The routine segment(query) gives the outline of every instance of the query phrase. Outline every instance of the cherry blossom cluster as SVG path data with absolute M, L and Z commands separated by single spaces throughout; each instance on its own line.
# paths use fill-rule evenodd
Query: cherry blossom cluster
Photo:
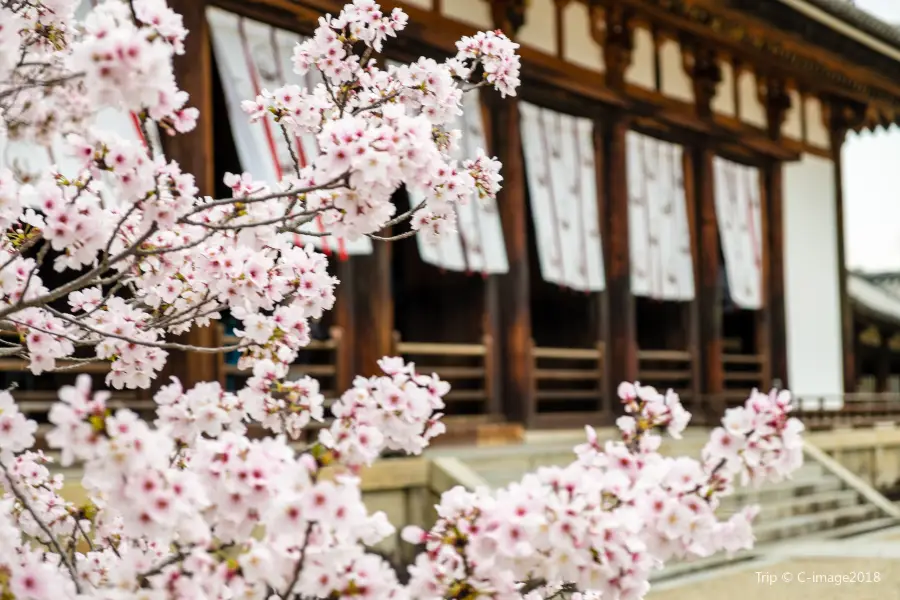
M 62 498 L 63 475 L 50 473 L 48 456 L 30 450 L 37 426 L 22 415 L 6 391 L 0 397 L 0 542 L 0 592 L 24 599 L 124 598 L 139 593 L 151 598 L 246 597 L 250 599 L 360 597 L 379 599 L 445 599 L 467 597 L 540 600 L 566 592 L 584 600 L 643 598 L 651 573 L 673 557 L 707 556 L 718 551 L 734 552 L 752 545 L 753 506 L 720 521 L 714 513 L 741 473 L 751 482 L 776 481 L 799 467 L 802 457 L 801 424 L 791 417 L 787 393 L 753 394 L 743 407 L 731 409 L 698 460 L 661 456 L 656 428 L 679 430 L 688 418 L 677 397 L 635 384 L 621 385 L 622 405 L 640 408 L 620 423 L 622 439 L 601 444 L 592 428 L 569 466 L 543 468 L 498 491 L 455 488 L 442 495 L 432 529 L 405 528 L 403 538 L 425 549 L 409 567 L 409 584 L 401 585 L 390 564 L 367 549 L 395 532 L 383 513 L 368 513 L 354 471 L 389 447 L 416 454 L 441 430 L 438 412 L 449 386 L 433 376 L 419 375 L 412 364 L 388 357 L 380 362 L 384 376 L 359 380 L 331 409 L 333 423 L 310 448 L 294 447 L 284 435 L 253 440 L 244 433 L 263 403 L 273 429 L 291 431 L 298 426 L 290 417 L 305 411 L 307 422 L 315 410 L 297 399 L 314 394 L 307 381 L 285 382 L 278 365 L 261 363 L 247 387 L 233 395 L 208 382 L 185 391 L 177 380 L 156 394 L 158 421 L 152 426 L 127 409 L 109 409 L 109 392 L 92 390 L 88 375 L 80 376 L 76 385 L 62 388 L 50 415 L 49 447 L 60 451 L 62 465 L 81 464 L 88 503 L 79 506 Z M 722 431 L 733 441 L 722 445 Z
M 428 444 L 429 440 L 444 432 L 446 426 L 439 420 L 442 415 L 438 411 L 444 408 L 443 397 L 450 391 L 450 386 L 435 375 L 422 375 L 415 372 L 413 364 L 406 365 L 400 358 L 383 358 L 378 364 L 388 376 L 366 379 L 358 376 L 353 388 L 345 393 L 331 408 L 335 418 L 330 428 L 321 433 L 320 440 L 343 462 L 352 467 L 371 464 L 384 448 L 419 454 Z
M 357 0 L 335 17 L 324 18 L 313 37 L 297 46 L 293 58 L 296 72 L 302 75 L 315 68 L 323 79 L 312 91 L 291 84 L 242 103 L 252 119 L 271 118 L 291 135 L 316 134 L 320 153 L 308 168 L 297 172 L 299 187 L 309 187 L 347 175 L 351 189 L 319 195 L 308 204 L 322 211 L 322 220 L 334 231 L 349 238 L 374 232 L 395 213 L 389 198 L 400 182 L 428 197 L 428 205 L 413 222 L 413 227 L 431 237 L 455 228 L 454 205 L 467 203 L 477 188 L 478 197 L 494 197 L 499 189 L 499 163 L 485 156 L 458 164 L 445 159 L 458 135 L 444 129 L 461 112 L 460 101 L 465 88 L 459 84 L 470 80 L 477 65 L 483 66 L 483 81 L 472 85 L 490 84 L 504 94 L 514 94 L 518 84 L 519 60 L 515 52 L 518 46 L 499 32 L 484 33 L 460 41 L 458 55 L 443 63 L 425 57 L 409 65 L 390 65 L 386 71 L 352 53 L 358 42 L 380 53 L 382 42 L 406 26 L 406 16 L 396 8 L 389 17 L 382 14 L 374 0 Z M 363 186 L 369 192 L 364 196 L 353 191 Z
M 751 523 L 757 509 L 749 506 L 722 523 L 714 513 L 738 472 L 749 473 L 754 481 L 763 476 L 770 482 L 786 476 L 802 463 L 801 423 L 789 417 L 790 406 L 787 393 L 766 395 L 754 392 L 744 408 L 734 409 L 704 451 L 704 460 L 665 457 L 657 453 L 661 440 L 652 430 L 663 427 L 677 434 L 690 420 L 674 393 L 663 394 L 639 384 L 624 384 L 618 389 L 624 405 L 632 414 L 619 420 L 623 440 L 600 443 L 594 431 L 588 427 L 588 442 L 576 448 L 578 459 L 566 468 L 543 468 L 500 491 L 454 489 L 442 496 L 436 525 L 427 531 L 411 526 L 403 531 L 405 540 L 426 546 L 411 568 L 410 594 L 423 599 L 475 597 L 540 599 L 562 592 L 579 592 L 581 598 L 640 599 L 648 592 L 650 574 L 671 558 L 706 556 L 718 551 L 733 552 L 753 546 Z M 716 442 L 725 428 L 734 438 L 734 451 Z M 763 472 L 757 466 L 761 460 L 767 465 Z
M 377 232 L 408 222 L 411 230 L 396 237 L 420 234 L 430 240 L 456 228 L 456 207 L 476 199 L 494 199 L 501 185 L 500 163 L 481 151 L 469 159 L 453 160 L 462 133 L 448 126 L 461 112 L 462 93 L 486 85 L 506 94 L 515 93 L 519 72 L 518 46 L 498 31 L 462 39 L 457 55 L 443 62 L 422 58 L 411 64 L 380 68 L 371 56 L 406 26 L 407 17 L 399 8 L 386 15 L 374 0 L 354 0 L 337 15 L 322 18 L 312 38 L 297 45 L 293 58 L 296 73 L 313 72 L 314 89 L 288 85 L 242 103 L 250 119 L 271 119 L 287 138 L 314 135 L 320 152 L 307 160 L 295 157 L 295 168 L 279 181 L 256 181 L 247 173 L 224 176 L 232 196 L 218 199 L 201 196 L 194 178 L 154 146 L 152 132 L 163 130 L 173 135 L 192 129 L 199 115 L 175 81 L 172 57 L 183 52 L 187 33 L 181 17 L 162 0 L 29 0 L 0 3 L 0 44 L 15 49 L 0 87 L 0 131 L 11 141 L 45 146 L 57 165 L 31 174 L 18 165 L 0 166 L 0 276 L 0 327 L 19 335 L 20 343 L 0 348 L 0 355 L 26 358 L 35 374 L 69 367 L 72 359 L 109 363 L 108 385 L 118 388 L 149 388 L 171 351 L 194 349 L 171 341 L 172 336 L 212 324 L 226 312 L 239 319 L 238 342 L 224 350 L 240 352 L 240 366 L 252 369 L 259 360 L 288 366 L 309 341 L 309 322 L 333 306 L 336 279 L 328 274 L 325 256 L 297 244 L 303 237 L 328 234 L 352 240 L 364 235 L 383 241 Z M 141 134 L 130 141 L 104 128 L 103 110 L 130 114 Z M 392 197 L 403 186 L 425 200 L 399 215 Z M 66 277 L 49 276 L 50 268 Z
M 92 391 L 89 376 L 81 375 L 75 386 L 63 387 L 49 417 L 52 428 L 46 435 L 48 445 L 61 453 L 62 466 L 81 464 L 84 474 L 80 483 L 91 499 L 82 507 L 62 499 L 63 475 L 51 475 L 46 455 L 31 451 L 37 424 L 23 417 L 8 392 L 0 395 L 0 532 L 0 591 L 25 599 L 126 597 L 143 589 L 154 598 L 230 597 L 237 593 L 252 598 L 334 597 L 367 587 L 374 598 L 406 597 L 389 564 L 366 549 L 395 532 L 383 513 L 368 513 L 352 470 L 389 447 L 417 454 L 438 429 L 431 406 L 439 406 L 449 386 L 432 376 L 422 376 L 398 359 L 384 359 L 385 376 L 360 381 L 332 411 L 339 426 L 320 432 L 320 441 L 300 452 L 283 436 L 252 439 L 243 434 L 260 407 L 259 396 L 295 396 L 309 379 L 293 383 L 280 380 L 277 366 L 257 367 L 252 383 L 234 395 L 210 382 L 185 391 L 177 379 L 156 394 L 158 419 L 153 427 L 128 409 L 110 410 L 108 391 Z M 264 416 L 275 417 L 272 429 L 293 428 L 299 404 L 293 400 Z
M 172 122 L 178 132 L 192 130 L 199 112 L 193 108 L 184 108 L 188 98 L 186 93 L 178 89 L 172 66 L 172 55 L 184 53 L 183 42 L 187 32 L 182 23 L 182 18 L 168 7 L 165 0 L 144 0 L 137 2 L 102 2 L 84 19 L 82 36 L 72 44 L 68 65 L 73 73 L 83 73 L 90 85 L 83 87 L 90 101 L 138 112 L 145 111 L 152 120 Z

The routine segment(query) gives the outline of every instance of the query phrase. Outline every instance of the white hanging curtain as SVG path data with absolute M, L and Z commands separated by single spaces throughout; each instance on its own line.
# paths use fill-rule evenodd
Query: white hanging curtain
M 744 309 L 757 310 L 763 307 L 761 258 L 762 254 L 760 193 L 761 185 L 759 170 L 754 167 L 739 164 L 716 156 L 714 162 L 716 212 L 730 296 L 735 305 Z
M 632 294 L 667 301 L 689 301 L 694 298 L 695 290 L 690 234 L 683 174 L 683 147 L 629 130 L 627 137 L 627 179 L 629 194 L 629 241 L 631 264 Z
M 597 202 L 596 174 L 593 146 L 593 124 L 590 120 L 572 116 L 520 102 L 522 137 L 531 209 L 542 276 L 546 281 L 580 291 L 600 291 L 605 289 L 605 279 Z
M 295 169 L 290 150 L 295 152 L 301 167 L 308 165 L 319 152 L 314 134 L 306 134 L 286 139 L 280 127 L 267 118 L 253 124 L 239 106 L 243 100 L 254 99 L 264 89 L 273 90 L 286 84 L 293 84 L 310 90 L 321 81 L 321 74 L 312 71 L 302 77 L 294 73 L 291 59 L 294 46 L 305 39 L 300 35 L 236 15 L 215 7 L 208 7 L 206 13 L 211 32 L 214 52 L 228 107 L 228 116 L 242 168 L 257 179 L 269 182 L 279 181 Z M 328 253 L 359 255 L 372 253 L 372 241 L 364 237 L 352 241 L 332 236 L 305 236 L 304 242 L 310 243 Z M 309 225 L 323 233 L 325 228 L 319 219 Z

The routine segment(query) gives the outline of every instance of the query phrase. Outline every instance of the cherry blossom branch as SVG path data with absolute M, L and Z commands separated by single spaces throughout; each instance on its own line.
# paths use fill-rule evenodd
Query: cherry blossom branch
M 10 256 L 0 267 L 0 273 L 8 267 L 17 259 L 43 239 L 41 233 L 38 232 L 29 238 L 21 245 L 12 252 Z
M 252 343 L 244 343 L 231 346 L 213 347 L 205 347 L 189 345 L 171 342 L 155 342 L 147 340 L 141 340 L 118 334 L 97 329 L 83 322 L 73 318 L 66 314 L 46 305 L 45 309 L 55 316 L 69 323 L 107 338 L 113 338 L 128 342 L 137 345 L 165 349 L 186 351 L 204 353 L 223 353 L 242 350 L 253 345 Z
M 0 91 L 0 100 L 10 96 L 16 95 L 22 91 L 33 88 L 50 87 L 69 82 L 84 77 L 85 73 L 76 73 L 51 79 L 43 80 L 26 81 L 25 83 L 20 83 L 14 84 L 18 87 Z M 6 83 L 12 84 L 11 81 Z
M 67 569 L 78 593 L 82 591 L 76 570 L 64 551 L 61 545 L 50 529 L 30 503 L 28 499 L 15 483 L 5 463 L 0 459 L 0 467 L 5 475 L 10 490 L 35 521 L 39 527 L 49 539 L 51 544 L 60 556 L 60 559 Z
M 313 522 L 309 522 L 306 527 L 304 538 L 304 543 L 300 550 L 300 555 L 296 565 L 293 571 L 291 580 L 284 593 L 280 594 L 281 600 L 289 600 L 298 581 L 303 569 L 305 563 L 307 547 L 309 543 L 309 536 L 312 534 Z
M 155 226 L 152 226 L 128 248 L 111 258 L 104 256 L 97 267 L 44 295 L 0 310 L 0 319 L 6 318 L 10 314 L 28 308 L 48 304 L 65 296 L 74 291 L 103 282 L 93 282 L 94 278 L 103 273 L 112 266 L 132 255 L 133 251 L 149 238 L 155 231 Z
M 189 552 L 179 549 L 176 553 L 168 557 L 155 567 L 137 576 L 137 581 L 146 582 L 151 577 L 161 574 L 165 569 L 182 561 L 189 556 Z
M 243 196 L 210 200 L 198 203 L 196 207 L 187 214 L 187 216 L 198 213 L 213 207 L 233 204 L 237 203 L 244 204 L 248 204 L 261 202 L 301 195 L 318 191 L 326 191 L 346 187 L 348 181 L 346 172 L 323 184 L 286 190 L 281 192 L 273 192 L 259 196 Z

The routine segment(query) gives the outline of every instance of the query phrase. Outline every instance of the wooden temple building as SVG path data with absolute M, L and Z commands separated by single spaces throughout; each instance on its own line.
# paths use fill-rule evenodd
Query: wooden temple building
M 374 374 L 380 356 L 401 354 L 452 382 L 447 414 L 461 419 L 518 422 L 530 427 L 569 427 L 610 422 L 616 411 L 615 388 L 624 379 L 677 390 L 700 420 L 714 416 L 753 388 L 790 387 L 798 394 L 834 395 L 857 391 L 857 373 L 870 373 L 859 339 L 861 313 L 855 316 L 844 265 L 841 148 L 846 132 L 894 124 L 900 114 L 900 33 L 842 0 L 380 0 L 383 9 L 400 6 L 411 16 L 407 31 L 386 45 L 385 61 L 449 56 L 459 36 L 497 27 L 521 44 L 522 82 L 518 97 L 501 100 L 493 91 L 467 95 L 462 144 L 471 151 L 481 145 L 503 162 L 504 188 L 495 206 L 472 204 L 460 211 L 459 232 L 430 247 L 413 237 L 393 244 L 309 238 L 331 255 L 334 272 L 341 280 L 336 307 L 316 327 L 317 340 L 299 358 L 296 371 L 320 377 L 324 388 L 337 392 L 350 385 L 354 373 Z M 247 170 L 261 178 L 276 179 L 290 154 L 285 141 L 241 115 L 236 102 L 285 81 L 309 85 L 290 70 L 290 47 L 313 29 L 319 15 L 340 10 L 340 0 L 169 0 L 183 15 L 191 35 L 177 65 L 181 84 L 203 115 L 194 133 L 162 140 L 170 157 L 195 174 L 202 193 L 223 195 L 223 173 Z M 231 358 L 199 354 L 172 360 L 171 371 L 191 381 L 219 379 L 232 387 L 243 377 Z M 230 335 L 228 326 L 188 333 L 193 343 L 211 345 Z M 877 366 L 885 391 L 900 375 L 899 360 Z M 314 139 L 296 141 L 301 157 L 316 151 Z M 414 201 L 401 191 L 396 198 L 401 208 Z

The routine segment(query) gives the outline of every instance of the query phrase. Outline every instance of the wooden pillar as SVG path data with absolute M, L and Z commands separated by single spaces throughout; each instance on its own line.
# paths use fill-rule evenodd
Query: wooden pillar
M 604 155 L 606 159 L 606 220 L 608 224 L 608 232 L 606 244 L 608 254 L 606 278 L 608 310 L 609 314 L 607 348 L 610 378 L 610 394 L 614 394 L 617 385 L 623 381 L 635 382 L 638 378 L 638 355 L 635 301 L 631 287 L 631 266 L 628 217 L 629 203 L 627 180 L 627 160 L 626 137 L 630 124 L 629 116 L 619 113 L 607 119 L 604 134 Z
M 844 392 L 849 393 L 855 392 L 857 381 L 852 309 L 847 292 L 847 271 L 845 258 L 844 231 L 842 146 L 847 132 L 864 118 L 865 107 L 855 106 L 837 102 L 833 102 L 828 105 L 827 113 L 830 136 L 830 145 L 834 166 L 835 182 L 835 216 L 837 243 L 837 263 L 840 306 L 842 341 Z
M 354 308 L 354 365 L 359 375 L 370 376 L 383 374 L 376 362 L 383 357 L 392 355 L 394 320 L 394 305 L 391 275 L 392 243 L 375 241 L 372 255 L 354 257 L 352 301 Z M 389 229 L 378 233 L 383 236 L 391 235 Z
M 185 41 L 185 52 L 174 60 L 176 78 L 180 88 L 189 94 L 191 106 L 198 108 L 200 113 L 196 128 L 190 133 L 172 136 L 162 135 L 163 147 L 168 158 L 179 163 L 183 171 L 194 175 L 200 195 L 213 195 L 215 186 L 213 130 L 214 126 L 211 53 L 209 31 L 205 16 L 206 0 L 172 0 L 171 7 L 183 17 L 184 25 L 190 32 Z M 216 354 L 170 351 L 169 360 L 165 368 L 156 381 L 157 386 L 168 383 L 169 376 L 177 376 L 186 387 L 204 381 L 224 381 L 224 362 L 222 356 Z M 209 347 L 220 343 L 221 335 L 218 321 L 205 328 L 195 328 L 174 340 L 180 343 Z
M 357 370 L 355 351 L 357 347 L 356 328 L 355 300 L 354 291 L 356 282 L 354 278 L 354 264 L 358 257 L 338 262 L 336 269 L 337 276 L 340 282 L 336 290 L 336 301 L 334 309 L 334 325 L 342 330 L 337 360 L 337 372 L 335 380 L 335 386 L 338 393 L 342 393 L 351 386 Z
M 771 376 L 774 380 L 778 380 L 783 389 L 789 389 L 787 348 L 785 300 L 785 272 L 784 261 L 785 255 L 784 236 L 783 181 L 783 164 L 777 161 L 769 164 L 766 169 L 765 178 L 766 182 L 765 189 L 768 202 L 768 214 L 769 230 L 768 241 L 770 249 L 769 268 L 769 283 L 768 298 L 769 302 L 770 354 Z
M 876 366 L 876 391 L 880 393 L 884 393 L 888 391 L 889 382 L 891 367 L 891 354 L 890 341 L 892 337 L 891 333 L 887 331 L 881 331 L 881 343 L 879 347 Z
M 498 275 L 489 275 L 485 280 L 483 319 L 482 329 L 484 337 L 490 340 L 490 344 L 486 348 L 488 355 L 485 362 L 488 372 L 485 379 L 490 400 L 487 410 L 490 417 L 499 417 L 503 415 L 503 385 L 500 373 L 504 360 L 500 343 L 503 331 L 501 306 L 500 301 L 500 281 Z
M 493 149 L 502 164 L 503 186 L 497 201 L 506 246 L 509 268 L 507 273 L 496 277 L 497 304 L 502 309 L 498 323 L 499 336 L 496 341 L 497 351 L 502 359 L 497 366 L 503 393 L 503 409 L 508 419 L 528 425 L 533 424 L 537 406 L 533 388 L 534 361 L 531 354 L 532 336 L 528 250 L 528 209 L 526 198 L 525 174 L 521 142 L 519 106 L 516 98 L 500 98 L 499 94 L 492 93 L 487 96 L 490 109 Z M 525 0 L 498 0 L 490 4 L 494 25 L 513 40 L 524 22 Z
M 503 358 L 498 366 L 504 394 L 504 411 L 509 419 L 531 425 L 537 412 L 532 383 L 534 365 L 531 354 L 532 326 L 531 320 L 527 222 L 528 210 L 526 199 L 525 176 L 521 145 L 518 101 L 510 98 L 504 99 L 494 96 L 494 109 L 492 113 L 495 131 L 496 153 L 503 165 L 504 186 L 498 198 L 498 205 L 507 252 L 509 272 L 497 277 L 497 299 L 502 310 L 499 321 L 499 350 Z
M 698 397 L 697 408 L 706 412 L 703 416 L 708 421 L 716 422 L 724 410 L 724 377 L 722 357 L 722 296 L 720 283 L 719 236 L 715 205 L 713 160 L 715 153 L 709 140 L 703 140 L 691 150 L 690 163 L 692 170 L 686 180 L 692 183 L 693 234 L 697 237 L 693 242 L 696 292 L 692 313 L 694 317 L 693 334 L 696 354 L 693 359 L 700 365 L 693 371 L 699 374 L 699 383 L 695 385 L 700 391 L 702 402 Z M 691 76 L 696 100 L 695 105 L 699 117 L 709 121 L 714 119 L 712 103 L 722 78 L 718 60 L 715 50 L 689 39 L 686 44 L 693 60 L 686 65 Z
M 695 278 L 695 297 L 687 306 L 685 328 L 687 332 L 687 346 L 691 356 L 691 397 L 690 402 L 691 410 L 698 410 L 694 407 L 702 407 L 703 380 L 702 365 L 702 348 L 700 334 L 700 305 L 696 287 L 696 275 Z M 698 195 L 695 179 L 696 174 L 694 153 L 686 150 L 683 155 L 684 188 L 687 210 L 693 273 L 696 274 L 700 272 L 698 209 Z M 698 414 L 697 421 L 702 418 Z
M 484 278 L 484 290 L 481 331 L 484 338 L 490 342 L 486 347 L 485 367 L 487 371 L 485 379 L 485 390 L 489 398 L 486 410 L 491 418 L 500 418 L 504 415 L 503 394 L 504 388 L 501 370 L 504 360 L 502 352 L 502 337 L 503 333 L 502 308 L 500 301 L 501 278 L 496 274 L 491 274 Z M 485 131 L 487 152 L 495 157 L 498 152 L 494 129 L 492 105 L 482 94 L 480 108 L 483 121 L 486 125 Z
M 606 234 L 605 238 L 607 299 L 608 316 L 606 348 L 608 359 L 608 396 L 614 400 L 617 386 L 622 381 L 632 382 L 638 380 L 638 352 L 635 301 L 631 287 L 631 261 L 629 241 L 627 162 L 627 133 L 632 123 L 631 117 L 623 112 L 612 112 L 605 118 L 603 134 L 604 179 Z M 632 61 L 633 35 L 630 12 L 622 6 L 614 5 L 606 9 L 606 29 L 602 38 L 607 69 L 606 84 L 615 89 L 625 89 L 624 75 Z
M 697 290 L 697 298 L 699 313 L 699 328 L 703 391 L 710 401 L 711 419 L 716 420 L 725 411 L 724 384 L 722 325 L 722 309 L 723 305 L 722 290 L 720 283 L 719 236 L 715 204 L 713 164 L 715 153 L 709 143 L 703 143 L 694 151 L 695 177 L 697 192 L 696 205 L 699 234 L 698 245 L 699 264 Z
M 760 382 L 762 391 L 768 391 L 772 385 L 771 336 L 772 332 L 771 327 L 772 305 L 770 296 L 771 280 L 771 256 L 769 212 L 769 199 L 766 183 L 766 174 L 764 169 L 760 170 L 757 184 L 760 192 L 760 225 L 761 229 L 759 233 L 761 242 L 760 265 L 762 307 L 755 313 L 755 353 L 762 357 Z
M 761 188 L 762 260 L 763 308 L 757 320 L 757 353 L 764 355 L 763 372 L 763 385 L 765 389 L 777 382 L 781 388 L 787 388 L 787 358 L 784 277 L 783 171 L 781 161 L 771 160 L 763 166 L 760 183 Z M 769 137 L 776 142 L 782 140 L 782 128 L 791 104 L 791 98 L 783 80 L 769 77 L 760 93 L 760 100 L 766 108 Z
M 604 421 L 612 424 L 616 415 L 616 391 L 614 387 L 619 383 L 613 380 L 610 364 L 611 351 L 610 344 L 610 327 L 611 319 L 608 289 L 597 293 L 598 328 L 597 333 L 598 344 L 601 349 L 601 376 L 600 389 L 603 396 L 602 412 Z M 594 122 L 593 144 L 595 159 L 597 197 L 598 201 L 597 213 L 599 222 L 598 229 L 601 239 L 601 247 L 604 272 L 608 280 L 610 248 L 610 230 L 608 226 L 607 211 L 608 202 L 607 195 L 607 158 L 605 150 L 604 122 Z

